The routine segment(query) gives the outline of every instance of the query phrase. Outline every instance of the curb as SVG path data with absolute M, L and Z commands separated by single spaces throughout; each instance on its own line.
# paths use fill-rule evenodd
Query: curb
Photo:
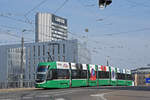
M 8 89 L 0 89 L 0 92 L 13 92 L 22 91 L 35 90 L 39 90 L 41 88 L 12 88 Z

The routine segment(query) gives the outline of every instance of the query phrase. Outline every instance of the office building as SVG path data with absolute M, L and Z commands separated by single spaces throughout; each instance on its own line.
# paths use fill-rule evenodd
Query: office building
M 33 81 L 35 77 L 35 73 L 39 62 L 58 61 L 72 62 L 77 63 L 91 63 L 90 54 L 85 54 L 90 52 L 83 46 L 85 45 L 80 44 L 77 40 L 63 40 L 58 41 L 45 42 L 31 43 L 25 43 L 24 46 L 23 64 L 23 68 L 21 68 L 21 44 L 7 45 L 0 46 L 0 69 L 0 82 L 8 82 L 19 81 L 21 72 L 25 73 L 24 74 L 24 81 L 28 81 L 29 80 Z M 84 50 L 84 55 L 81 55 L 81 51 L 82 53 Z M 85 52 L 86 51 L 88 52 Z
M 57 16 L 53 14 L 47 13 L 37 13 L 35 19 L 36 23 L 35 21 L 35 31 L 36 29 L 35 36 L 35 42 L 45 42 L 53 40 L 66 40 L 68 36 L 67 31 L 67 19 Z

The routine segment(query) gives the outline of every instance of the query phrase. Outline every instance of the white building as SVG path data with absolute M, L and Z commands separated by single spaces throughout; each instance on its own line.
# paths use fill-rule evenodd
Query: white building
M 52 40 L 59 40 L 59 39 L 63 40 L 67 39 L 68 35 L 67 34 L 67 19 L 57 16 L 53 14 L 47 13 L 37 13 L 35 19 L 36 20 L 35 24 L 36 22 L 35 27 L 36 32 L 35 35 L 35 41 L 38 42 L 44 42 Z

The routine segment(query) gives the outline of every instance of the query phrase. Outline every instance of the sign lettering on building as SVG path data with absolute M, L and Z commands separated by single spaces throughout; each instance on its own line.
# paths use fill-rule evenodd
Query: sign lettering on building
M 52 22 L 55 23 L 56 23 L 60 25 L 67 26 L 67 19 L 62 18 L 55 15 L 52 15 Z

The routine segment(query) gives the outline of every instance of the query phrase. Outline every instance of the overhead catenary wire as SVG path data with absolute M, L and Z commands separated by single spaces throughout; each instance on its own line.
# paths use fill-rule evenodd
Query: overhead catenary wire
M 105 34 L 102 34 L 102 36 L 113 36 L 113 35 L 118 35 L 118 34 L 125 34 L 125 33 L 138 32 L 138 31 L 145 31 L 145 30 L 150 30 L 150 28 L 141 28 L 142 29 L 130 30 L 130 31 L 124 31 L 124 32 L 105 33 Z M 12 19 L 12 20 L 19 21 L 19 22 L 26 23 L 26 24 L 35 24 L 35 23 L 29 23 L 25 21 L 22 21 L 22 20 L 17 20 L 13 18 L 11 18 L 7 16 L 2 16 L 2 17 L 6 17 L 6 18 Z M 50 28 L 51 26 L 48 26 L 48 25 L 42 25 L 42 24 L 38 24 L 45 27 L 49 27 Z M 73 32 L 70 32 L 72 34 Z M 73 34 L 73 35 L 76 35 L 76 34 Z M 68 31 L 69 32 L 69 31 Z
M 150 8 L 150 5 L 147 5 L 147 3 L 140 3 L 134 0 L 135 1 L 131 0 L 124 0 L 130 3 L 131 4 L 133 4 L 137 6 L 147 7 Z
M 24 20 L 13 18 L 7 15 L 0 14 L 1 17 L 3 17 L 13 20 L 24 23 L 29 24 L 33 24 L 33 22 L 29 20 L 30 19 L 26 16 L 29 14 L 33 11 L 38 8 L 47 1 L 49 0 L 44 0 L 42 1 L 30 10 L 23 15 L 24 16 L 26 20 Z M 64 5 L 70 0 L 65 0 L 62 5 L 59 5 L 61 6 L 57 8 L 55 12 L 54 10 L 54 13 L 58 12 L 63 6 L 64 8 Z M 32 27 L 33 27 L 33 26 L 32 25 Z
M 42 0 L 41 2 L 34 7 L 24 14 L 24 16 L 26 16 L 36 9 L 38 8 L 47 1 L 49 0 Z
M 110 36 L 122 34 L 134 32 L 139 32 L 143 31 L 150 30 L 150 28 L 148 27 L 144 28 L 143 28 L 132 30 L 120 32 L 110 33 L 103 34 L 103 35 L 108 36 Z
M 27 21 L 25 21 L 18 19 L 13 18 L 6 16 L 1 16 L 4 17 L 14 20 L 24 23 L 30 24 L 34 24 L 36 23 L 31 23 Z M 109 37 L 112 33 L 108 34 L 103 34 L 105 35 L 109 35 Z M 122 32 L 125 33 L 127 32 Z M 129 32 L 128 31 L 128 33 L 129 33 Z
M 60 9 L 64 7 L 64 5 L 70 0 L 65 0 L 54 12 L 55 15 Z
M 145 31 L 146 30 L 150 30 L 150 28 L 143 28 L 134 30 L 119 32 L 109 33 L 102 34 L 102 36 L 110 36 L 122 34 L 134 32 Z M 51 26 L 47 25 L 38 24 L 42 26 L 51 28 Z M 77 35 L 72 32 L 69 31 L 67 32 L 73 35 Z M 34 23 L 28 23 L 31 24 L 36 24 Z M 28 22 L 24 22 L 22 23 L 26 23 Z M 77 36 L 77 37 L 81 38 L 78 36 Z
M 29 24 L 33 24 L 31 23 L 30 23 L 24 20 L 20 19 L 18 19 L 4 15 L 1 15 L 0 13 L 0 17 L 3 17 L 11 20 L 18 21 L 19 22 Z
M 6 34 L 10 36 L 12 36 L 19 39 L 23 36 L 21 36 L 17 35 L 9 32 L 8 31 L 4 31 L 0 30 L 0 34 L 2 34 L 6 35 Z M 29 40 L 31 41 L 35 41 L 33 39 L 29 38 L 24 38 Z M 26 42 L 28 42 L 27 40 Z
M 11 29 L 16 30 L 23 30 L 23 28 L 14 27 L 12 26 L 4 25 L 0 25 L 0 27 Z M 28 32 L 35 32 L 33 30 L 29 29 L 28 28 Z
M 110 33 L 110 34 L 104 34 L 104 36 L 112 36 L 112 35 L 117 35 L 118 33 Z M 74 34 L 72 34 L 72 32 L 70 34 L 71 34 L 81 39 L 81 37 Z M 120 33 L 122 34 L 122 33 L 126 33 L 126 32 L 119 32 L 119 35 Z M 35 24 L 35 23 L 29 23 L 29 24 Z M 127 31 L 127 33 L 130 33 L 130 31 Z M 140 31 L 145 31 L 145 29 L 144 30 L 140 30 Z M 134 30 L 131 31 L 132 33 Z M 135 30 L 135 33 L 137 30 Z M 95 42 L 96 43 L 96 41 Z M 24 23 L 24 22 L 23 22 Z M 28 22 L 27 23 L 28 23 Z M 147 29 L 146 29 L 147 30 Z M 68 32 L 69 33 L 69 32 Z M 91 40 L 90 41 L 91 41 Z
M 38 8 L 47 1 L 49 0 L 42 0 L 41 2 L 31 9 L 24 14 L 24 16 L 26 20 L 28 23 L 32 23 L 32 20 L 31 22 L 27 16 L 33 11 Z M 35 26 L 31 25 L 32 28 L 35 28 L 33 27 Z

